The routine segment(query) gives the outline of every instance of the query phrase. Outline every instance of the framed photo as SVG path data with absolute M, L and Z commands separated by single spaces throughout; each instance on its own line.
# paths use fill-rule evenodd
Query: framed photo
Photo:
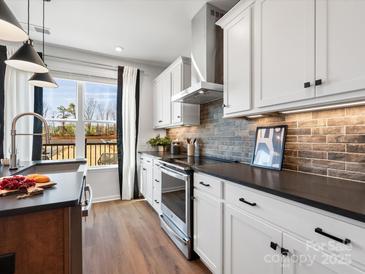
M 255 147 L 252 161 L 252 165 L 254 166 L 271 169 L 280 170 L 282 169 L 283 159 L 284 157 L 285 141 L 287 129 L 287 125 L 281 125 L 279 126 L 261 127 L 257 127 L 256 132 L 256 136 Z

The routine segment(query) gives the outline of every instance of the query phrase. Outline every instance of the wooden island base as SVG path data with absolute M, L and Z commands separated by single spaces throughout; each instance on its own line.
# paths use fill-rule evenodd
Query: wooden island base
M 27 273 L 38 274 L 62 274 L 82 274 L 82 240 L 81 217 L 81 206 L 76 206 L 42 211 L 31 213 L 0 217 L 0 256 L 7 253 L 15 253 L 15 274 L 23 274 Z

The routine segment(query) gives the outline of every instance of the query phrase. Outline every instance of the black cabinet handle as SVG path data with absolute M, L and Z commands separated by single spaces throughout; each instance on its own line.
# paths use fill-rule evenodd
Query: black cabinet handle
M 210 187 L 210 184 L 207 184 L 203 182 L 199 182 L 199 184 L 205 186 L 206 187 Z
M 160 120 L 159 119 L 158 123 L 162 123 L 164 121 Z
M 154 181 L 159 183 L 160 181 L 156 179 L 154 179 L 156 180 Z
M 257 204 L 256 203 L 247 201 L 243 198 L 239 198 L 239 201 L 249 205 L 252 206 L 256 206 Z
M 270 242 L 270 246 L 273 250 L 277 250 L 278 244 L 273 242 Z
M 144 172 L 146 169 L 147 168 L 143 168 Z
M 346 238 L 347 239 L 342 239 L 340 238 L 325 232 L 321 228 L 317 227 L 316 229 L 315 227 L 315 232 L 321 235 L 336 241 L 342 243 L 346 245 L 351 243 L 351 240 Z
M 158 200 L 154 200 L 155 202 L 155 203 L 159 204 L 159 201 Z
M 304 88 L 309 88 L 311 85 L 311 83 L 309 82 L 305 82 L 304 84 Z
M 315 82 L 316 87 L 317 86 L 322 85 L 323 81 L 322 83 L 322 79 L 317 79 Z
M 288 256 L 289 254 L 289 250 L 284 248 L 280 248 L 282 249 L 280 250 L 282 255 L 284 256 Z

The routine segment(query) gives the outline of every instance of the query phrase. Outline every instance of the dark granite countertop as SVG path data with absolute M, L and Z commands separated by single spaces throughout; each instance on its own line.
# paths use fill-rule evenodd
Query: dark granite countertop
M 198 171 L 236 183 L 272 194 L 298 202 L 340 215 L 360 221 L 365 222 L 365 183 L 313 175 L 290 171 L 277 171 L 253 167 L 247 164 L 235 163 L 221 163 L 221 164 L 193 166 L 194 170 Z
M 0 197 L 0 217 L 9 216 L 16 214 L 23 214 L 37 211 L 53 209 L 63 207 L 70 207 L 78 205 L 80 202 L 83 185 L 83 179 L 86 169 L 86 161 L 84 160 L 49 161 L 38 161 L 21 163 L 21 168 L 15 171 L 9 171 L 8 167 L 0 167 L 0 173 L 1 177 L 16 174 L 22 174 L 27 172 L 30 168 L 41 165 L 54 165 L 80 163 L 81 167 L 78 171 L 66 172 L 65 171 L 44 173 L 50 177 L 52 181 L 56 182 L 58 184 L 52 188 L 45 190 L 43 194 L 24 199 L 18 200 L 15 195 L 11 195 L 4 197 Z
M 229 163 L 221 161 L 221 163 L 213 164 L 193 165 L 192 168 L 196 171 L 202 172 L 229 181 L 259 190 L 304 204 L 330 212 L 360 221 L 365 223 L 365 183 L 314 175 L 285 170 L 281 171 L 270 170 L 251 166 L 247 164 L 237 163 Z M 169 156 L 162 153 L 160 156 L 154 152 L 142 152 L 163 159 Z

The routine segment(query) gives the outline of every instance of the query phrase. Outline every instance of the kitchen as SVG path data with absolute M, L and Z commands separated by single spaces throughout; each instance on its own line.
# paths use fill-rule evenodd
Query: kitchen
M 82 1 L 75 1 L 68 23 L 59 13 L 71 4 L 55 1 L 30 1 L 32 9 L 22 0 L 12 2 L 1 0 L 0 29 L 1 48 L 1 101 L 3 111 L 0 115 L 3 145 L 1 149 L 0 230 L 3 236 L 0 245 L 0 273 L 322 273 L 365 273 L 365 149 L 365 87 L 364 20 L 365 0 L 334 0 L 148 1 L 110 1 L 109 7 L 91 0 L 89 13 L 81 23 L 78 12 L 84 9 Z M 49 67 L 47 83 L 27 81 L 32 74 L 21 74 L 25 68 L 15 68 L 29 56 L 18 56 L 13 49 L 30 46 L 42 54 L 43 69 Z M 108 9 L 110 18 L 124 18 L 136 24 L 134 28 L 122 24 L 114 26 L 93 21 L 95 11 Z M 34 43 L 13 44 L 20 35 L 24 42 L 30 35 Z M 108 54 L 104 42 L 115 45 L 115 53 Z M 101 41 L 91 43 L 87 38 L 95 37 L 96 32 Z M 75 38 L 83 32 L 86 44 Z M 152 19 L 151 11 L 159 12 L 159 18 Z M 111 35 L 119 32 L 131 35 L 125 40 L 123 35 Z M 142 36 L 150 43 L 138 43 Z M 146 35 L 157 28 L 153 37 Z M 60 35 L 70 31 L 70 38 Z

